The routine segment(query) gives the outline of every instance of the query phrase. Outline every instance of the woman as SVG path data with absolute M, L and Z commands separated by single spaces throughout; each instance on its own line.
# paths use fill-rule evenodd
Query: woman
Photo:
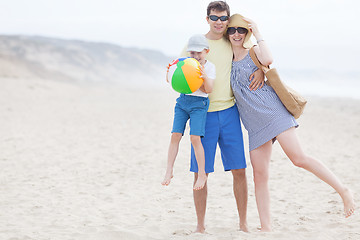
M 232 45 L 233 51 L 233 62 L 231 74 L 231 84 L 241 119 L 248 132 L 249 138 L 250 158 L 253 169 L 256 201 L 261 224 L 261 231 L 271 231 L 270 214 L 270 201 L 268 185 L 269 166 L 273 141 L 277 140 L 285 153 L 294 165 L 305 169 L 311 172 L 335 189 L 342 198 L 344 205 L 345 216 L 348 217 L 354 212 L 354 201 L 351 193 L 329 169 L 319 161 L 304 154 L 296 135 L 295 129 L 298 125 L 294 118 L 285 108 L 272 88 L 266 84 L 260 89 L 251 92 L 249 85 L 249 77 L 254 71 L 258 69 L 251 59 L 248 48 L 251 47 L 250 35 L 253 33 L 257 41 L 258 45 L 254 47 L 255 54 L 261 63 L 266 66 L 272 64 L 272 57 L 270 52 L 256 25 L 252 20 L 245 18 L 238 14 L 234 14 L 230 19 L 226 35 Z

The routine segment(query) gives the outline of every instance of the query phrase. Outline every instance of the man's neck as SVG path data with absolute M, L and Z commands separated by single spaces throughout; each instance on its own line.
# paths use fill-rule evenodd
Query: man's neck
M 217 34 L 209 31 L 206 35 L 205 33 L 206 38 L 210 40 L 220 40 L 223 36 L 223 34 Z

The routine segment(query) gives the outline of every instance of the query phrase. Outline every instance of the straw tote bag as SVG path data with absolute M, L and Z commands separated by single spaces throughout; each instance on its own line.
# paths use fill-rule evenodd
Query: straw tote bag
M 300 117 L 304 110 L 307 100 L 294 90 L 285 85 L 281 80 L 280 77 L 275 68 L 270 69 L 270 68 L 261 64 L 257 58 L 253 48 L 253 46 L 249 51 L 250 56 L 256 66 L 264 72 L 267 79 L 266 83 L 273 88 L 276 93 L 285 107 L 296 119 Z

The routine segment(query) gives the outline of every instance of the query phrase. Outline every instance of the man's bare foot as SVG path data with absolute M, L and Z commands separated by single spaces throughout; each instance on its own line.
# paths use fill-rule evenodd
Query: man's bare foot
M 199 174 L 195 184 L 193 188 L 195 190 L 199 190 L 203 188 L 204 187 L 207 180 L 207 175 L 205 174 L 200 174 L 202 175 Z
M 205 227 L 197 226 L 197 227 L 194 233 L 200 233 L 204 234 L 205 232 Z
M 161 184 L 165 186 L 168 186 L 170 184 L 171 180 L 173 177 L 173 176 L 172 172 L 166 172 L 164 179 Z
M 249 232 L 247 224 L 240 224 L 240 231 L 247 232 Z
M 351 216 L 354 213 L 355 209 L 355 205 L 352 192 L 348 189 L 347 188 L 341 196 L 343 200 L 344 205 L 344 209 L 345 217 L 347 218 Z
M 272 229 L 269 227 L 258 227 L 259 232 L 272 232 Z

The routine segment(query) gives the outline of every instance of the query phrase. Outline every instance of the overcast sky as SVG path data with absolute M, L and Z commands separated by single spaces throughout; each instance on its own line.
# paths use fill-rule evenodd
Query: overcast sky
M 144 48 L 158 50 L 169 56 L 177 56 L 190 36 L 197 33 L 207 33 L 208 25 L 205 19 L 207 6 L 210 0 L 125 0 L 0 0 L 0 34 L 15 34 L 38 35 L 62 38 L 114 43 L 126 47 Z M 349 55 L 359 55 L 360 29 L 358 25 L 360 21 L 359 13 L 360 1 L 353 0 L 228 0 L 232 13 L 240 13 L 256 21 L 263 36 L 274 51 L 282 51 L 288 53 L 298 48 L 305 58 L 308 53 L 301 50 L 310 47 L 336 47 L 339 53 L 345 48 Z M 323 50 L 328 54 L 333 49 Z M 282 57 L 283 62 L 290 62 Z M 354 58 L 358 63 L 358 57 Z M 330 64 L 325 60 L 324 64 Z

